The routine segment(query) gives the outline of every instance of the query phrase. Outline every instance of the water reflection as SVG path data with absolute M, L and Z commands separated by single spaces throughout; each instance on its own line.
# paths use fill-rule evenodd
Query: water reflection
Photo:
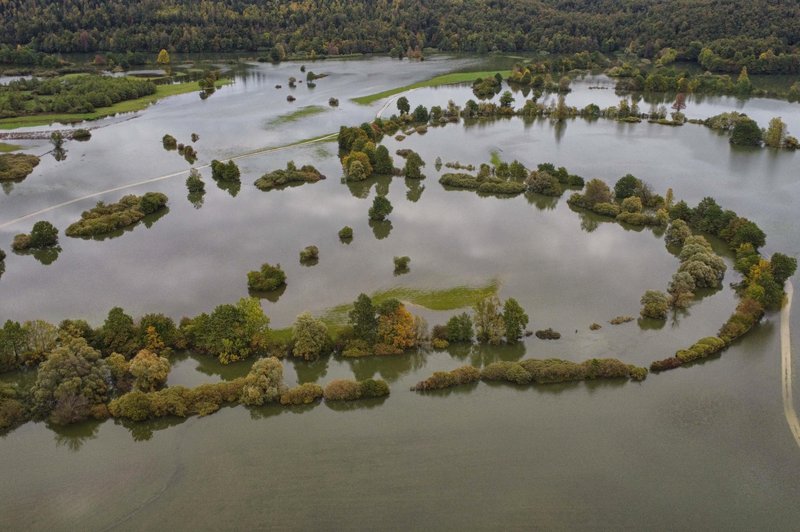
M 380 221 L 370 220 L 369 225 L 373 231 L 373 233 L 376 239 L 380 240 L 384 239 L 388 237 L 393 227 L 391 220 L 386 220 Z
M 265 299 L 272 303 L 277 303 L 281 297 L 286 291 L 289 284 L 285 283 L 276 289 L 271 291 L 260 291 L 248 289 L 248 294 L 252 297 L 260 299 Z
M 297 375 L 297 380 L 298 384 L 318 382 L 322 378 L 327 376 L 329 358 L 321 358 L 313 362 L 309 362 L 295 358 L 292 358 L 290 361 Z
M 23 250 L 14 250 L 14 255 L 25 256 L 31 256 L 43 265 L 46 266 L 50 265 L 57 260 L 62 250 L 61 246 L 55 246 L 46 248 Z
M 348 358 L 344 360 L 350 367 L 357 381 L 373 378 L 378 375 L 389 383 L 394 382 L 402 376 L 425 366 L 426 362 L 426 352 L 418 350 L 395 356 L 372 356 L 360 358 Z
M 351 411 L 367 409 L 373 409 L 382 405 L 389 398 L 385 396 L 378 398 L 364 399 L 353 401 L 325 401 L 324 403 L 330 410 L 342 412 L 345 411 Z
M 200 192 L 191 192 L 187 195 L 187 199 L 192 205 L 195 209 L 199 209 L 203 206 L 204 202 L 205 190 Z
M 415 179 L 411 179 L 405 178 L 405 184 L 407 188 L 406 196 L 407 200 L 416 203 L 421 198 L 422 194 L 425 189 L 425 186 L 421 184 L 420 180 Z
M 560 198 L 552 196 L 548 196 L 528 191 L 524 195 L 529 204 L 534 205 L 539 210 L 545 211 L 554 210 L 556 207 Z
M 236 197 L 241 189 L 241 181 L 227 181 L 216 179 L 215 178 L 215 182 L 218 188 L 226 192 L 232 197 Z
M 145 421 L 115 420 L 115 422 L 128 430 L 133 440 L 137 442 L 152 440 L 154 432 L 171 428 L 186 422 L 188 418 L 184 418 L 175 416 L 168 416 Z
M 58 447 L 64 447 L 72 451 L 79 451 L 86 442 L 96 438 L 102 421 L 92 420 L 64 426 L 59 425 L 47 424 L 48 428 L 54 433 L 54 439 Z

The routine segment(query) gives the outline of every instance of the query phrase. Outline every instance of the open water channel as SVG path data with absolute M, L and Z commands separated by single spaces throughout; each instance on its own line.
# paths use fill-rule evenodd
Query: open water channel
M 403 529 L 518 528 L 796 529 L 800 516 L 800 451 L 786 425 L 781 395 L 779 316 L 774 314 L 718 358 L 632 383 L 604 382 L 517 388 L 484 384 L 423 396 L 407 389 L 436 370 L 526 357 L 580 359 L 611 356 L 642 367 L 718 330 L 737 302 L 728 284 L 738 279 L 730 267 L 722 290 L 706 295 L 662 327 L 634 322 L 614 327 L 607 321 L 620 314 L 637 315 L 641 293 L 650 288 L 664 290 L 678 263 L 654 231 L 629 229 L 568 208 L 565 200 L 537 196 L 498 198 L 442 189 L 434 159 L 480 165 L 496 150 L 503 160 L 564 165 L 573 173 L 613 183 L 627 172 L 643 179 L 662 195 L 668 187 L 692 205 L 707 195 L 758 223 L 768 235 L 765 251 L 800 255 L 795 206 L 800 202 L 800 154 L 766 149 L 732 149 L 724 136 L 696 124 L 679 127 L 573 119 L 561 124 L 513 119 L 438 127 L 400 142 L 386 137 L 388 149 L 413 148 L 425 159 L 427 180 L 379 179 L 356 186 L 343 185 L 335 140 L 240 158 L 241 190 L 219 190 L 204 169 L 207 193 L 200 207 L 187 201 L 184 174 L 72 204 L 0 229 L 2 245 L 43 218 L 63 229 L 97 200 L 116 201 L 123 193 L 164 192 L 171 198 L 167 215 L 103 241 L 61 238 L 61 253 L 50 265 L 10 253 L 0 285 L 0 320 L 84 318 L 98 326 L 113 305 L 133 315 L 159 311 L 180 319 L 247 296 L 246 273 L 266 261 L 283 265 L 289 285 L 279 299 L 262 301 L 274 327 L 286 327 L 303 309 L 318 313 L 368 292 L 399 286 L 421 289 L 500 282 L 500 298 L 515 297 L 531 315 L 531 329 L 554 328 L 564 336 L 550 343 L 533 337 L 514 347 L 459 349 L 391 358 L 284 363 L 287 384 L 373 377 L 386 378 L 393 392 L 386 400 L 339 407 L 326 404 L 302 408 L 227 408 L 208 417 L 125 425 L 111 421 L 54 429 L 30 422 L 0 439 L 0 527 L 8 529 L 375 528 Z M 372 119 L 385 102 L 360 106 L 348 100 L 460 69 L 483 69 L 480 59 L 439 57 L 420 63 L 382 59 L 308 62 L 307 69 L 328 74 L 312 90 L 301 84 L 291 92 L 298 101 L 286 102 L 288 76 L 304 79 L 299 63 L 253 64 L 206 101 L 192 93 L 163 100 L 143 112 L 96 122 L 91 142 L 67 142 L 67 159 L 58 163 L 49 154 L 27 179 L 0 192 L 0 225 L 34 211 L 107 189 L 188 170 L 188 162 L 160 145 L 165 132 L 186 143 L 197 132 L 198 166 L 243 153 L 311 138 Z M 690 119 L 740 109 L 763 125 L 781 115 L 793 134 L 800 134 L 800 105 L 774 100 L 707 97 L 687 100 Z M 204 357 L 184 355 L 174 358 L 169 384 L 194 385 L 246 374 L 249 362 L 226 367 Z M 262 193 L 251 182 L 288 161 L 314 165 L 329 178 L 317 184 Z M 607 106 L 619 102 L 609 78 L 592 76 L 574 82 L 567 104 Z M 473 97 L 468 86 L 417 89 L 407 95 L 412 106 L 460 104 Z M 391 229 L 370 227 L 366 214 L 376 192 L 389 190 Z M 311 243 L 320 247 L 320 264 L 309 268 L 298 263 L 298 251 Z M 315 104 L 326 110 L 288 123 L 284 118 L 295 109 Z M 392 256 L 411 256 L 411 273 L 393 276 Z M 451 313 L 411 307 L 431 323 L 444 323 Z M 350 245 L 339 243 L 337 231 L 348 224 L 356 234 Z M 41 155 L 50 148 L 39 140 L 25 149 Z M 328 108 L 329 97 L 339 98 L 339 108 Z

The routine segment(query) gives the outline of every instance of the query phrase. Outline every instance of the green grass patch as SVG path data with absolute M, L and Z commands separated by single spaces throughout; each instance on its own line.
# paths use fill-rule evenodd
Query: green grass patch
M 472 306 L 479 301 L 487 297 L 497 294 L 500 286 L 499 281 L 495 279 L 482 286 L 458 286 L 445 289 L 435 289 L 431 290 L 402 287 L 397 287 L 376 292 L 370 296 L 376 306 L 389 299 L 396 299 L 432 310 L 439 311 L 455 310 Z M 334 330 L 347 322 L 349 313 L 352 308 L 352 302 L 331 308 L 324 312 L 321 318 L 328 326 Z
M 316 105 L 312 105 L 299 108 L 293 112 L 281 115 L 269 122 L 269 125 L 279 125 L 293 122 L 305 117 L 327 112 L 328 108 Z
M 288 343 L 292 338 L 292 327 L 285 327 L 287 328 L 275 329 L 270 329 L 268 333 L 268 337 L 270 341 L 275 342 L 284 343 Z
M 493 76 L 498 72 L 505 78 L 510 75 L 510 71 L 498 71 L 456 72 L 435 77 L 427 80 L 365 96 L 354 98 L 350 101 L 363 105 L 368 105 L 378 100 L 413 89 L 471 82 L 480 77 L 483 78 Z
M 16 151 L 22 149 L 22 146 L 13 144 L 3 143 L 5 142 L 0 142 L 0 153 L 6 153 Z
M 57 113 L 34 115 L 0 119 L 0 129 L 9 130 L 24 127 L 47 125 L 55 123 L 62 123 L 66 124 L 88 120 L 94 120 L 121 113 L 135 112 L 143 109 L 163 98 L 176 95 L 201 91 L 198 81 L 165 85 L 158 85 L 155 94 L 136 99 L 120 102 L 109 107 L 100 108 L 90 113 Z M 217 80 L 217 88 L 233 82 L 227 79 Z

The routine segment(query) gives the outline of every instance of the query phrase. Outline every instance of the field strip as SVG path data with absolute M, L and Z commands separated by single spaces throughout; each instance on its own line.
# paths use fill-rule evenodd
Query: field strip
M 23 221 L 52 211 L 67 206 L 96 197 L 115 192 L 188 174 L 190 170 L 189 169 L 124 185 L 123 185 L 75 198 L 58 204 L 52 205 L 9 221 L 0 224 L 0 230 Z M 240 154 L 229 158 L 229 160 L 238 160 L 260 154 L 273 152 L 318 142 L 330 140 L 336 137 L 339 133 L 332 133 L 318 137 L 277 147 L 263 148 Z M 209 168 L 210 164 L 194 167 L 199 170 Z
M 791 349 L 790 326 L 790 315 L 793 292 L 793 286 L 791 282 L 787 282 L 786 291 L 786 301 L 781 312 L 781 347 L 782 391 L 785 416 L 790 429 L 797 444 L 800 446 L 800 424 L 794 406 L 792 392 L 792 366 Z

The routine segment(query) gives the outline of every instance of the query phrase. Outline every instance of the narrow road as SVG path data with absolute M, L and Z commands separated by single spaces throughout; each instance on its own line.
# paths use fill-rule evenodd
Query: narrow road
M 793 284 L 789 281 L 786 286 L 786 301 L 781 312 L 781 347 L 782 391 L 785 416 L 791 432 L 798 446 L 800 447 L 800 422 L 796 413 L 793 402 L 791 345 L 790 330 L 790 315 L 793 292 Z
M 181 171 L 132 183 L 127 184 L 89 194 L 47 207 L 6 222 L 0 223 L 0 230 L 23 221 L 69 205 L 110 193 L 119 191 L 188 174 L 190 170 Z M 276 147 L 263 148 L 240 154 L 229 158 L 231 160 L 237 160 L 260 154 L 278 151 L 294 147 L 330 140 L 336 137 L 339 133 L 332 133 L 327 135 L 309 140 Z M 199 170 L 210 167 L 210 163 L 202 166 L 193 167 Z

